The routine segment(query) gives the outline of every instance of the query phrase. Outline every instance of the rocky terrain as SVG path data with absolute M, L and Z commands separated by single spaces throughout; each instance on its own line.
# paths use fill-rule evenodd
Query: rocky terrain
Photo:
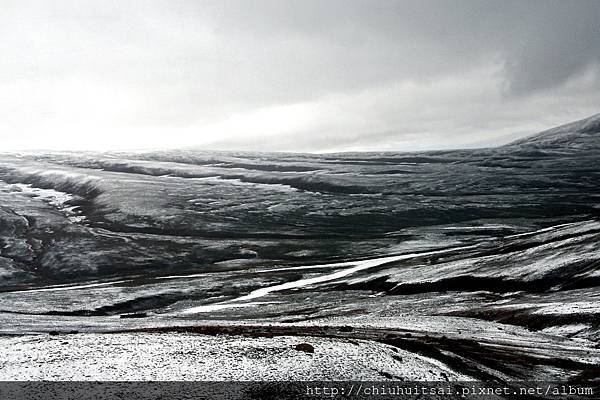
M 325 155 L 181 151 L 136 153 L 0 153 L 0 379 L 145 380 L 272 379 L 533 380 L 597 380 L 600 361 L 600 219 L 600 117 L 595 116 L 498 148 L 411 153 L 350 153 Z

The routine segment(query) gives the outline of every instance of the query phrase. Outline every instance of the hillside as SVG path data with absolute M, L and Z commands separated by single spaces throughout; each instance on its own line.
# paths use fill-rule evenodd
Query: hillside
M 541 132 L 534 135 L 515 141 L 503 147 L 521 146 L 544 149 L 553 148 L 563 148 L 583 150 L 600 149 L 600 113 L 590 117 Z

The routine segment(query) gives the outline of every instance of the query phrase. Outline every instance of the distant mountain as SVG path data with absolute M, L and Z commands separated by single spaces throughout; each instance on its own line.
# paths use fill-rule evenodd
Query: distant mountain
M 541 132 L 531 136 L 509 143 L 505 147 L 517 146 L 524 147 L 544 149 L 555 148 L 562 148 L 584 150 L 600 149 L 600 113 L 590 117 Z

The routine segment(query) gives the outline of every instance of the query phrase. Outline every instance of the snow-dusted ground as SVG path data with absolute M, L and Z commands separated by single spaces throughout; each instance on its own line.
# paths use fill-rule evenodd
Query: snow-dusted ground
M 0 337 L 0 379 L 51 377 L 69 379 L 89 378 L 124 379 L 148 376 L 164 379 L 202 379 L 212 368 L 220 379 L 374 378 L 393 376 L 430 378 L 427 371 L 453 379 L 467 376 L 478 379 L 588 379 L 597 374 L 600 333 L 600 128 L 598 115 L 500 148 L 417 153 L 293 154 L 218 153 L 187 151 L 147 153 L 42 153 L 0 154 L 0 333 L 11 336 Z M 301 340 L 315 345 L 314 355 L 295 350 L 293 344 Z M 160 364 L 171 356 L 179 370 L 169 372 Z M 108 370 L 86 363 L 88 359 L 111 366 Z M 128 372 L 119 361 L 128 359 L 135 368 Z M 403 353 L 401 362 L 388 362 L 394 353 Z
M 428 380 L 469 380 L 468 376 L 457 373 L 438 361 L 387 345 L 367 341 L 305 337 L 248 338 L 236 336 L 211 336 L 188 334 L 131 333 L 127 334 L 85 334 L 61 336 L 31 336 L 11 338 L 0 338 L 2 357 L 0 364 L 0 380 L 155 380 L 159 381 L 206 380 L 378 380 L 385 379 Z M 307 343 L 314 347 L 314 354 L 295 349 L 296 345 Z

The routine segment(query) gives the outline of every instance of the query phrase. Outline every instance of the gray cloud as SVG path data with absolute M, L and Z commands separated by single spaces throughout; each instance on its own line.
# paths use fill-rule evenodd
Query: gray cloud
M 328 0 L 282 1 L 278 0 L 180 1 L 134 1 L 128 2 L 59 0 L 55 1 L 4 1 L 0 25 L 0 118 L 0 136 L 17 147 L 26 147 L 18 137 L 45 143 L 49 134 L 74 147 L 98 146 L 92 136 L 106 130 L 105 140 L 115 140 L 115 146 L 130 146 L 142 142 L 152 146 L 167 145 L 166 131 L 174 143 L 232 148 L 253 143 L 267 149 L 322 150 L 332 148 L 412 148 L 492 142 L 507 129 L 523 132 L 550 124 L 595 112 L 600 72 L 600 3 L 596 1 L 518 0 L 498 1 L 412 1 Z M 278 126 L 268 123 L 282 106 L 302 105 L 301 120 L 281 120 Z M 534 124 L 525 122 L 541 114 L 547 115 Z M 328 116 L 318 110 L 333 110 Z M 248 120 L 254 124 L 243 131 Z
M 527 7 L 530 3 L 522 2 L 523 14 L 529 17 L 521 17 L 523 26 L 519 36 L 512 38 L 512 41 L 506 44 L 506 70 L 511 92 L 517 94 L 526 94 L 530 92 L 555 87 L 589 68 L 597 69 L 600 62 L 600 29 L 600 3 L 593 1 L 582 1 L 580 2 L 537 2 L 538 10 Z

